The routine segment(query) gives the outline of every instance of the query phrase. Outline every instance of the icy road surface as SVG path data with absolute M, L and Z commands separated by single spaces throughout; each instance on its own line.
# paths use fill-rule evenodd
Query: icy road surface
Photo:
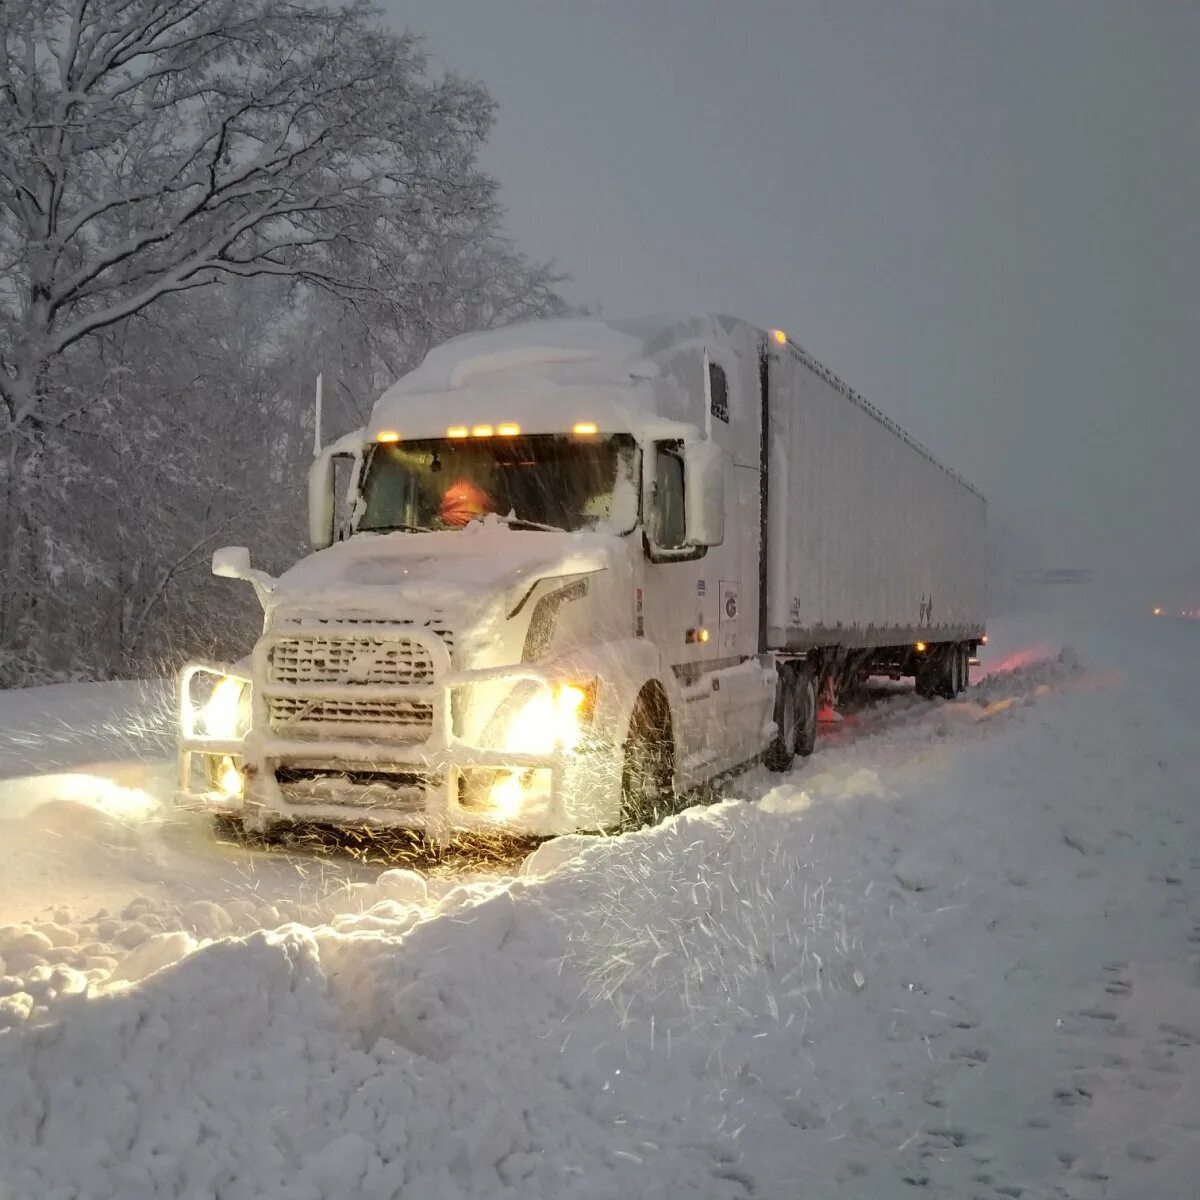
M 1200 623 L 1161 621 L 1071 630 L 1072 654 L 1047 621 L 997 624 L 987 678 L 954 704 L 901 695 L 844 722 L 809 761 L 780 782 L 757 772 L 734 782 L 729 800 L 622 839 L 564 838 L 540 848 L 515 876 L 423 877 L 342 856 L 265 854 L 214 842 L 200 822 L 163 814 L 170 698 L 150 684 L 0 694 L 0 941 L 0 1197 L 387 1198 L 894 1197 L 1193 1197 L 1200 1161 Z

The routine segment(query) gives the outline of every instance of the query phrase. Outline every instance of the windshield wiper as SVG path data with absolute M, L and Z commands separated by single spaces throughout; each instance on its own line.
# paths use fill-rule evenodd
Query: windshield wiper
M 436 532 L 432 528 L 418 525 L 403 523 L 398 523 L 394 524 L 388 524 L 365 527 L 360 527 L 358 532 L 385 532 L 396 531 L 419 532 Z
M 503 515 L 496 513 L 490 513 L 489 516 L 512 528 L 556 532 L 569 532 L 560 526 L 536 522 L 510 515 Z

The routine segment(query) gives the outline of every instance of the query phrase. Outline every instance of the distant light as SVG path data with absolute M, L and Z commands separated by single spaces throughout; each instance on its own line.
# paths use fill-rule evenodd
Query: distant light
M 379 443 L 396 443 L 401 440 L 401 436 L 399 432 L 394 430 L 385 430 L 376 434 L 376 441 Z
M 507 437 L 520 435 L 521 430 L 520 425 L 513 422 L 506 422 L 498 425 L 496 431 L 498 435 Z
M 986 646 L 988 643 L 988 635 L 985 634 L 980 637 L 980 644 Z
M 783 330 L 777 329 L 773 329 L 771 332 L 771 336 L 777 344 L 782 345 L 787 344 L 788 336 Z
M 926 643 L 922 641 L 915 642 L 915 649 L 917 653 L 924 653 L 927 648 Z
M 489 437 L 494 435 L 494 427 L 489 424 L 479 424 L 472 427 L 472 435 L 475 437 Z
M 1155 607 L 1153 610 L 1153 616 L 1161 616 L 1163 613 L 1163 609 L 1160 607 Z
M 574 424 L 572 428 L 573 435 L 582 436 L 591 436 L 598 433 L 598 426 L 595 422 L 589 421 L 582 421 Z
M 447 429 L 447 437 L 452 439 L 465 438 L 469 435 L 469 429 L 465 426 L 452 426 Z

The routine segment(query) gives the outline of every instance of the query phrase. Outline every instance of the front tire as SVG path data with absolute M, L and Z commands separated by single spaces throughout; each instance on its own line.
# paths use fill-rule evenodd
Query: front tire
M 657 704 L 651 699 L 640 699 L 630 723 L 629 735 L 626 741 L 622 777 L 622 801 L 621 830 L 631 830 L 654 824 L 675 810 L 677 802 L 674 759 L 674 747 L 669 716 L 665 711 L 665 702 L 660 699 Z

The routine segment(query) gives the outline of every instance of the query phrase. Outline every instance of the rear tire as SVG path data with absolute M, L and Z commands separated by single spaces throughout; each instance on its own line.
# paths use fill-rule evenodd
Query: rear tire
M 674 762 L 674 748 L 669 716 L 663 712 L 665 701 L 640 697 L 631 720 L 629 734 L 626 741 L 622 777 L 622 801 L 621 830 L 631 830 L 654 824 L 675 810 L 677 803 Z
M 914 678 L 915 692 L 924 699 L 932 699 L 937 693 L 938 688 L 937 679 L 937 671 L 935 665 L 927 661 L 923 661 L 917 667 Z
M 936 688 L 936 693 L 946 699 L 954 699 L 957 694 L 959 679 L 958 656 L 958 645 L 943 646 L 936 672 L 937 681 Z
M 799 700 L 800 718 L 796 743 L 796 753 L 803 758 L 813 754 L 816 741 L 818 726 L 817 686 L 815 678 L 811 671 L 806 670 L 799 673 L 796 680 L 796 689 Z
M 940 696 L 949 699 L 954 699 L 959 676 L 957 665 L 958 649 L 956 645 L 942 645 L 937 648 L 937 652 L 921 664 L 917 671 L 915 679 L 915 689 L 921 697 L 928 699 Z
M 790 769 L 796 755 L 800 720 L 798 686 L 798 680 L 795 672 L 789 669 L 779 669 L 776 703 L 774 717 L 776 728 L 775 736 L 763 755 L 763 764 L 771 771 L 781 773 Z

